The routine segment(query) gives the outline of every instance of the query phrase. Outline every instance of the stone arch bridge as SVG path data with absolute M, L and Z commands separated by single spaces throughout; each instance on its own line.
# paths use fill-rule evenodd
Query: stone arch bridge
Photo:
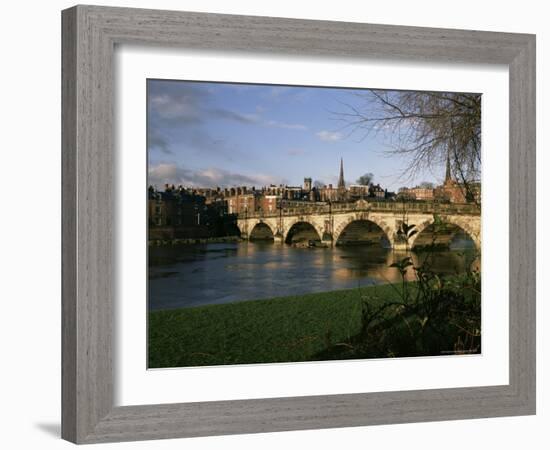
M 328 246 L 339 245 L 354 232 L 356 238 L 361 230 L 370 231 L 372 236 L 378 236 L 391 248 L 400 250 L 413 247 L 421 242 L 425 243 L 431 240 L 428 236 L 436 219 L 443 227 L 448 226 L 449 232 L 438 239 L 450 241 L 456 232 L 461 230 L 471 238 L 477 248 L 481 248 L 481 222 L 480 207 L 473 204 L 444 204 L 432 202 L 403 203 L 397 202 L 370 202 L 360 200 L 354 203 L 318 204 L 306 204 L 300 207 L 284 208 L 268 214 L 260 212 L 238 214 L 237 223 L 243 239 L 272 239 L 276 242 L 293 242 L 294 237 L 301 235 Z M 416 233 L 407 241 L 403 239 L 399 231 L 403 222 L 415 226 Z

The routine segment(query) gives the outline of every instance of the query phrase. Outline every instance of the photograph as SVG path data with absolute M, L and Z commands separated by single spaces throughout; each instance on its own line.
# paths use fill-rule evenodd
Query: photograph
M 421 91 L 324 86 L 302 86 L 159 79 L 147 79 L 147 273 L 147 365 L 148 369 L 386 358 L 463 356 L 481 354 L 481 305 L 482 97 L 481 93 Z

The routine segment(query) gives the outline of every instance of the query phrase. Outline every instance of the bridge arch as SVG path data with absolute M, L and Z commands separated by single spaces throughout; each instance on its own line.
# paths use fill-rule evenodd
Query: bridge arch
M 424 220 L 417 224 L 414 224 L 415 226 L 414 230 L 417 232 L 410 238 L 408 243 L 411 249 L 413 248 L 416 243 L 416 242 L 419 237 L 423 237 L 422 234 L 425 230 L 433 225 L 434 221 L 434 217 L 430 215 L 430 217 Z
M 378 228 L 382 233 L 383 238 L 385 239 L 390 247 L 393 247 L 393 231 L 389 224 L 388 224 L 383 220 L 377 217 L 361 216 L 359 217 L 355 216 L 351 216 L 343 219 L 335 226 L 335 230 L 333 236 L 334 245 L 337 245 L 339 240 L 344 237 L 344 233 L 354 224 L 372 224 Z
M 274 239 L 275 233 L 271 226 L 267 223 L 262 221 L 257 221 L 250 229 L 248 238 L 252 241 L 256 240 L 267 241 L 273 241 Z
M 226 233 L 231 236 L 242 236 L 242 229 L 239 223 L 235 221 L 234 223 L 229 224 L 226 228 Z
M 298 243 L 312 240 L 313 241 L 321 241 L 321 234 L 315 225 L 305 220 L 296 220 L 287 225 L 284 235 L 284 242 L 288 244 Z
M 246 238 L 248 238 L 254 228 L 259 224 L 265 222 L 261 219 L 255 218 L 250 218 L 248 219 L 239 219 L 237 222 L 238 227 L 241 232 L 241 235 Z
M 457 231 L 462 231 L 471 239 L 477 249 L 480 250 L 481 246 L 479 219 L 474 219 L 470 217 L 458 216 L 448 215 L 450 216 L 441 216 L 441 223 L 452 226 L 447 235 L 442 237 L 440 240 L 441 243 L 447 243 L 451 241 Z M 409 243 L 410 248 L 432 242 L 432 238 L 426 236 L 429 231 L 433 230 L 434 218 L 432 217 L 416 226 L 417 233 L 412 237 Z M 439 243 L 436 238 L 436 243 Z

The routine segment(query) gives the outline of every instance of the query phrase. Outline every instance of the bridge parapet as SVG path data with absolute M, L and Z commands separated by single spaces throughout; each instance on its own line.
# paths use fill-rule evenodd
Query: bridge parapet
M 419 213 L 423 214 L 458 215 L 470 215 L 479 216 L 481 211 L 479 206 L 471 203 L 466 204 L 427 202 L 391 202 L 385 201 L 373 202 L 359 201 L 354 203 L 334 203 L 332 204 L 324 203 L 317 205 L 308 204 L 301 207 L 297 207 L 283 208 L 270 213 L 261 211 L 249 212 L 237 216 L 240 219 L 265 218 L 274 218 L 284 216 L 298 216 L 325 215 L 367 211 L 378 212 L 388 212 L 404 214 L 408 214 Z

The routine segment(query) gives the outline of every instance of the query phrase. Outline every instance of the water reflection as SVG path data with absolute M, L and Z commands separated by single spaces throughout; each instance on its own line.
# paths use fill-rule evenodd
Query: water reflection
M 395 261 L 409 255 L 385 249 L 380 246 L 367 246 L 324 248 L 297 248 L 269 243 L 248 243 L 206 244 L 154 247 L 149 248 L 149 308 L 155 310 L 204 305 L 327 291 L 383 283 L 400 281 L 398 269 L 387 267 Z M 431 266 L 441 274 L 460 273 L 472 264 L 474 258 L 472 249 L 442 251 L 429 256 Z M 426 263 L 427 253 L 411 253 L 414 264 Z M 414 277 L 411 270 L 408 278 Z

